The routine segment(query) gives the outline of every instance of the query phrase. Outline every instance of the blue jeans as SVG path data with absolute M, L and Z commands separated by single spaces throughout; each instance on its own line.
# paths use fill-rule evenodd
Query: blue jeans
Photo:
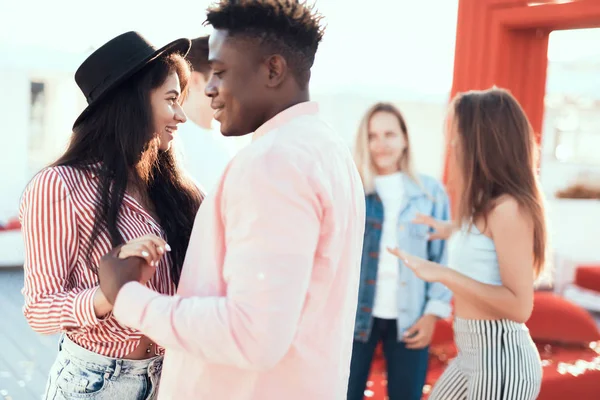
M 396 320 L 374 318 L 370 336 L 368 342 L 354 341 L 352 355 L 347 400 L 363 400 L 366 386 L 375 349 L 379 342 L 383 342 L 383 351 L 387 368 L 387 382 L 388 396 L 390 400 L 421 400 L 422 391 L 425 381 L 428 365 L 428 348 L 415 350 L 406 348 L 404 342 L 399 342 L 397 338 L 397 325 Z
M 60 400 L 83 399 L 102 400 L 106 399 L 131 400 L 150 400 L 156 398 L 162 366 L 162 355 L 144 360 L 129 360 L 109 358 L 95 353 L 80 347 L 65 336 L 60 339 L 58 356 L 51 368 L 46 389 L 44 400 Z

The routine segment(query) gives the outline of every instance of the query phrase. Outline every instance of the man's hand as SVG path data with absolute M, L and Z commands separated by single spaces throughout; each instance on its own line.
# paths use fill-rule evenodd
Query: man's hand
M 145 285 L 154 275 L 160 260 L 166 253 L 171 250 L 169 245 L 162 239 L 154 235 L 146 235 L 142 237 L 134 239 L 125 244 L 115 248 L 107 254 L 100 260 L 99 273 L 100 289 L 110 304 L 114 305 L 117 295 L 122 286 L 131 281 L 136 281 Z
M 118 255 L 122 246 L 118 246 L 102 257 L 99 264 L 98 272 L 100 289 L 110 304 L 114 305 L 118 294 L 120 290 L 126 283 L 134 281 L 141 281 L 144 276 L 149 274 L 145 270 L 149 268 L 154 269 L 142 258 L 134 256 L 124 259 L 120 259 Z
M 422 349 L 429 345 L 431 342 L 435 327 L 438 317 L 427 314 L 421 317 L 417 322 L 404 333 L 404 341 L 406 344 L 406 348 L 411 349 Z

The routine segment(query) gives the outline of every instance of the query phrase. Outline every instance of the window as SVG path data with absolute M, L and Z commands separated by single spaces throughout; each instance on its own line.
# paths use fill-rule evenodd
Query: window
M 598 157 L 598 150 L 600 147 L 600 107 L 596 107 L 595 104 L 589 105 L 563 103 L 563 106 L 557 111 L 557 115 L 554 121 L 554 138 L 553 155 L 556 160 L 562 162 L 569 162 L 583 164 L 600 164 L 600 157 Z
M 35 171 L 41 167 L 38 163 L 44 158 L 42 157 L 45 147 L 45 135 L 47 100 L 46 87 L 44 82 L 36 81 L 31 81 L 30 90 L 30 125 L 28 145 L 29 163 L 31 169 Z

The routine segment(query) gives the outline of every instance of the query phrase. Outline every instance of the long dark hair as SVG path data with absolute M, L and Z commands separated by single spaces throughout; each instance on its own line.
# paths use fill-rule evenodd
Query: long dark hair
M 534 224 L 534 244 L 533 248 L 535 276 L 539 276 L 543 269 L 546 259 L 547 232 L 545 218 L 544 201 L 537 174 L 538 156 L 539 150 L 535 140 L 534 132 L 524 111 L 516 99 L 507 90 L 495 88 L 483 91 L 474 91 L 458 94 L 453 101 L 452 107 L 459 148 L 458 158 L 461 184 L 458 219 L 463 222 L 473 221 L 478 218 L 486 219 L 501 195 L 511 195 L 530 215 Z
M 172 250 L 169 254 L 172 262 L 171 275 L 175 284 L 178 285 L 182 267 L 196 213 L 204 196 L 178 169 L 173 150 L 159 151 L 153 123 L 153 116 L 150 98 L 151 92 L 162 85 L 171 73 L 177 73 L 180 81 L 182 93 L 185 93 L 190 73 L 189 63 L 177 53 L 160 56 L 131 78 L 124 82 L 95 108 L 90 115 L 74 128 L 67 150 L 52 166 L 71 166 L 96 174 L 99 182 L 99 189 L 96 195 L 95 216 L 87 255 L 88 267 L 97 273 L 97 267 L 91 262 L 94 245 L 102 232 L 107 232 L 113 247 L 125 243 L 117 227 L 117 223 L 127 186 L 133 181 L 136 188 L 147 195 L 154 208 Z

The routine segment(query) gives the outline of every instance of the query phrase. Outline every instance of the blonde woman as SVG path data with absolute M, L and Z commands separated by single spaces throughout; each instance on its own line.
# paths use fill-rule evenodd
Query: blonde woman
M 416 174 L 411 167 L 410 142 L 406 123 L 400 111 L 391 104 L 379 103 L 369 109 L 361 122 L 356 140 L 355 159 L 366 193 L 366 221 L 361 269 L 361 274 L 348 395 L 348 400 L 362 400 L 375 348 L 381 341 L 387 367 L 389 400 L 417 400 L 421 398 L 428 364 L 428 349 L 437 319 L 449 317 L 451 310 L 451 292 L 439 283 L 430 284 L 419 278 L 399 260 L 387 251 L 387 247 L 401 247 L 425 259 L 442 264 L 446 262 L 445 242 L 430 236 L 429 227 L 411 222 L 421 214 L 440 220 L 449 220 L 449 205 L 447 196 L 441 184 L 431 177 Z

